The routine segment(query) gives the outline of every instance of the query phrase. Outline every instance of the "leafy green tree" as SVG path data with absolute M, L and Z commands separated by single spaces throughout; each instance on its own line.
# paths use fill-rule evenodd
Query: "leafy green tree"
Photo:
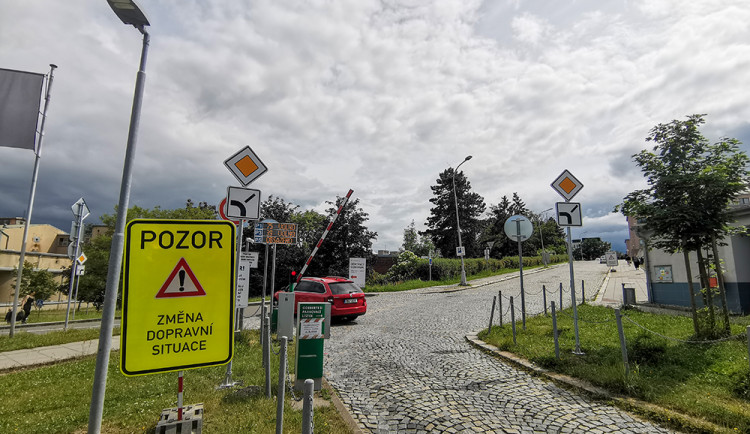
M 404 229 L 404 241 L 401 247 L 406 251 L 413 252 L 418 257 L 429 256 L 430 252 L 434 250 L 434 246 L 431 240 L 426 236 L 420 235 L 416 229 L 413 219 L 408 227 Z
M 291 245 L 276 245 L 276 268 L 274 290 L 286 289 L 289 282 L 289 275 L 291 271 L 299 272 L 313 246 L 316 244 L 321 233 L 319 229 L 324 225 L 326 217 L 314 211 L 299 212 L 299 206 L 278 197 L 270 196 L 261 203 L 261 210 L 260 214 L 261 220 L 268 219 L 283 223 L 297 223 L 297 244 Z M 262 244 L 257 245 L 251 244 L 247 249 L 259 252 L 259 268 L 250 270 L 249 279 L 249 295 L 260 295 L 263 288 L 263 282 L 266 246 Z M 269 246 L 268 273 L 271 273 L 273 262 L 273 247 Z M 252 237 L 252 228 L 247 228 L 245 234 L 246 238 Z M 269 280 L 267 290 L 270 294 L 271 283 Z
M 46 300 L 56 292 L 58 285 L 52 273 L 45 269 L 34 270 L 34 264 L 24 260 L 24 264 L 21 277 L 21 282 L 19 290 L 21 296 L 31 295 L 35 299 Z M 17 276 L 18 268 L 14 267 L 14 276 Z M 17 280 L 14 278 L 14 286 Z
M 605 255 L 605 253 L 611 249 L 611 243 L 603 241 L 598 238 L 584 238 L 573 252 L 574 258 L 581 258 L 584 260 L 590 260 L 598 258 Z
M 624 215 L 633 216 L 644 222 L 644 229 L 653 233 L 650 245 L 673 253 L 682 251 L 687 272 L 689 292 L 695 335 L 710 337 L 716 333 L 713 315 L 714 309 L 706 269 L 703 265 L 701 249 L 712 245 L 713 240 L 729 235 L 733 230 L 729 225 L 733 218 L 728 206 L 733 198 L 745 189 L 750 179 L 747 168 L 750 158 L 739 149 L 740 142 L 736 139 L 724 138 L 712 145 L 700 132 L 698 127 L 705 123 L 704 115 L 690 115 L 685 121 L 675 120 L 667 124 L 659 124 L 651 130 L 646 140 L 655 143 L 652 151 L 644 150 L 632 157 L 648 181 L 648 188 L 633 191 L 626 196 L 620 209 Z M 702 286 L 706 289 L 704 299 L 708 314 L 707 330 L 702 330 L 699 322 L 689 257 L 690 251 L 697 251 Z M 724 314 L 725 334 L 729 326 L 725 292 L 722 287 L 721 295 Z
M 377 233 L 368 230 L 365 224 L 369 219 L 369 215 L 359 207 L 359 198 L 347 202 L 327 236 L 325 241 L 317 253 L 306 274 L 311 276 L 329 275 L 348 276 L 349 262 L 350 257 L 372 258 L 372 243 L 377 237 Z M 338 197 L 336 203 L 326 202 L 333 206 L 327 210 L 328 215 L 334 216 L 344 198 Z M 319 229 L 321 236 L 328 222 Z
M 456 214 L 456 198 L 458 203 L 459 220 L 462 233 L 462 241 L 467 257 L 476 257 L 482 255 L 483 247 L 479 242 L 479 237 L 483 224 L 481 217 L 485 210 L 484 200 L 479 194 L 472 192 L 470 183 L 461 171 L 457 173 L 451 167 L 440 173 L 435 185 L 431 187 L 434 196 L 429 201 L 434 205 L 427 220 L 428 229 L 421 233 L 428 236 L 444 257 L 454 257 L 458 241 Z M 455 174 L 455 198 L 454 200 L 453 178 Z

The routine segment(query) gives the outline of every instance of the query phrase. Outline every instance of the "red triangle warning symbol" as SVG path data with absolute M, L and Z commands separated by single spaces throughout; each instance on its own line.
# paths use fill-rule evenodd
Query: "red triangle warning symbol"
M 184 297 L 197 296 L 205 296 L 206 294 L 204 290 L 198 281 L 184 258 L 181 258 L 155 297 L 156 298 Z

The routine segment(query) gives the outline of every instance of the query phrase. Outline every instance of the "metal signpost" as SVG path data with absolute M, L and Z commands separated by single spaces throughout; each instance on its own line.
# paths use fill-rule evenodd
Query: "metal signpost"
M 84 275 L 85 271 L 85 263 L 87 259 L 85 253 L 81 252 L 76 259 L 74 265 L 75 275 L 77 276 L 76 281 L 74 294 L 73 299 L 78 301 L 78 291 L 80 280 L 80 276 Z M 75 305 L 70 316 L 73 321 L 75 318 Z
M 571 204 L 570 200 L 583 188 L 583 184 L 579 181 L 566 169 L 559 175 L 551 185 L 565 200 L 569 207 L 576 204 Z M 575 293 L 575 283 L 572 250 L 572 238 L 570 225 L 566 227 L 568 240 L 567 247 L 569 259 L 570 282 L 571 296 L 574 314 L 575 349 L 572 353 L 580 355 L 583 354 L 580 348 L 577 308 Z M 570 213 L 575 213 L 575 209 L 566 208 L 568 215 L 570 216 L 569 223 L 573 223 L 573 215 Z M 559 205 L 558 208 L 558 223 L 560 224 L 561 218 Z M 579 217 L 580 222 L 580 206 L 577 206 Z M 562 310 L 562 303 L 560 307 Z
M 504 225 L 504 230 L 507 236 L 518 243 L 518 244 L 521 298 L 522 320 L 524 331 L 526 327 L 525 318 L 526 320 L 525 299 L 525 295 L 523 277 L 523 262 L 522 247 L 521 243 L 529 238 L 533 231 L 533 226 L 529 219 L 520 215 L 514 215 L 507 219 Z
M 120 369 L 127 376 L 150 374 L 226 364 L 233 357 L 235 252 L 235 227 L 230 222 L 206 220 L 139 220 L 130 221 L 126 229 Z
M 239 301 L 245 305 L 236 314 L 240 330 L 243 326 L 244 308 L 247 304 L 247 294 L 246 279 L 242 279 L 242 274 L 247 272 L 244 265 L 240 266 L 242 248 L 243 228 L 246 221 L 259 219 L 261 190 L 228 186 L 227 197 L 220 203 L 219 212 L 223 219 L 229 220 L 238 225 L 236 259 L 237 257 L 238 265 L 235 277 L 236 283 L 235 300 Z M 267 172 L 267 167 L 249 146 L 246 146 L 224 161 L 224 164 L 240 183 L 245 187 Z M 231 387 L 240 383 L 232 381 L 232 361 L 230 360 L 227 366 L 225 381 L 219 388 Z M 261 331 L 263 331 L 264 318 L 261 317 Z M 265 297 L 263 297 L 263 307 L 265 313 Z
M 71 208 L 76 219 L 72 222 L 70 236 L 71 243 L 68 248 L 69 257 L 74 260 L 71 269 L 71 273 L 68 292 L 68 298 L 64 330 L 68 330 L 68 324 L 70 316 L 71 299 L 73 298 L 73 289 L 78 286 L 73 283 L 77 281 L 77 269 L 79 262 L 81 237 L 83 230 L 83 220 L 90 215 L 90 211 L 86 204 L 84 199 L 81 198 L 73 204 Z M 83 260 L 85 263 L 85 255 L 83 255 Z

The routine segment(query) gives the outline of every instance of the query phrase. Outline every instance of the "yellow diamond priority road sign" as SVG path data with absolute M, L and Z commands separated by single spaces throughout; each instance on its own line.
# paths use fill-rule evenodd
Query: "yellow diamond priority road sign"
M 130 376 L 182 370 L 229 363 L 233 355 L 235 251 L 235 227 L 231 222 L 220 220 L 133 220 L 127 226 L 123 274 L 124 282 L 123 288 L 120 368 L 123 374 Z
M 268 169 L 260 159 L 248 145 L 223 162 L 224 164 L 243 186 L 246 186 L 265 173 Z
M 578 180 L 566 169 L 556 179 L 551 185 L 566 201 L 570 201 L 583 187 L 583 184 Z

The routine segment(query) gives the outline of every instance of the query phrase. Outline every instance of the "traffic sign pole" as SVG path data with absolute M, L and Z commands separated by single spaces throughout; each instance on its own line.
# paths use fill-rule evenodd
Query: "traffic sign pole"
M 575 289 L 575 285 L 574 270 L 572 256 L 572 247 L 571 228 L 567 227 L 569 264 L 570 278 L 571 298 L 573 307 L 573 311 L 575 342 L 575 348 L 573 353 L 579 355 L 585 354 L 581 351 L 580 345 L 578 319 Z
M 581 351 L 580 344 L 578 322 L 577 306 L 575 292 L 575 284 L 573 260 L 571 226 L 573 222 L 572 215 L 568 220 L 569 225 L 567 226 L 568 248 L 571 296 L 574 318 L 575 348 L 573 353 L 579 355 L 585 354 Z M 565 200 L 566 203 L 570 203 L 571 199 L 583 188 L 583 184 L 566 169 L 561 173 L 551 185 Z M 567 214 L 570 214 L 577 209 L 572 207 Z M 558 206 L 558 224 L 559 222 L 560 212 Z M 581 207 L 577 207 L 579 213 Z M 562 302 L 560 307 L 562 310 Z
M 522 326 L 525 331 L 526 328 L 526 321 L 525 296 L 523 276 L 523 260 L 521 238 L 522 240 L 521 227 L 521 219 L 517 219 L 516 222 L 517 233 L 519 262 L 520 278 L 521 299 L 522 315 Z
M 69 283 L 68 297 L 66 313 L 66 317 L 64 325 L 64 331 L 67 331 L 70 315 L 71 299 L 73 295 L 74 282 L 75 282 L 76 296 L 77 298 L 77 282 L 81 279 L 77 275 L 78 259 L 80 251 L 80 241 L 83 221 L 89 214 L 89 210 L 84 201 L 81 197 L 73 206 L 72 210 L 76 218 L 74 226 L 76 230 L 75 235 L 71 234 L 76 238 L 73 240 L 74 246 L 74 252 L 73 261 Z

